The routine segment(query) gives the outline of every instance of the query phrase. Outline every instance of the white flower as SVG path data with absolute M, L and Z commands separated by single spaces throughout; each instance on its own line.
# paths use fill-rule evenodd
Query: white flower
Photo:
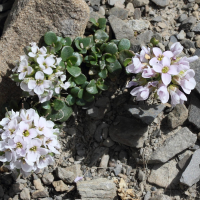
M 30 75 L 33 71 L 32 66 L 31 68 L 28 64 L 28 62 L 25 58 L 24 60 L 22 60 L 19 66 L 18 71 L 19 73 L 20 71 L 19 78 L 21 80 L 23 80 L 24 79 L 26 75 Z
M 47 57 L 46 60 L 43 56 L 39 56 L 37 59 L 37 61 L 40 67 L 45 74 L 51 75 L 53 72 L 52 67 L 55 68 L 54 64 L 55 62 L 54 58 L 50 57 Z

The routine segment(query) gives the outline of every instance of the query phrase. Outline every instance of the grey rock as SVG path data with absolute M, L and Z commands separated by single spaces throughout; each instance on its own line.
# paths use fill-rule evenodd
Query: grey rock
M 160 187 L 166 188 L 171 187 L 169 188 L 174 188 L 176 184 L 180 183 L 179 182 L 180 176 L 181 178 L 181 174 L 179 171 L 177 167 L 177 164 L 175 160 L 172 160 L 164 164 L 160 164 L 154 165 L 153 170 L 152 168 L 151 173 L 148 179 L 148 182 L 156 185 Z
M 54 180 L 54 176 L 50 173 L 47 173 L 43 175 L 42 180 L 45 185 L 50 185 L 53 181 Z
M 186 34 L 189 38 L 193 38 L 195 35 L 195 33 L 193 32 L 187 32 Z
M 141 12 L 140 8 L 136 8 L 134 11 L 134 13 L 133 18 L 136 19 L 140 19 L 141 17 Z
M 148 191 L 147 192 L 145 195 L 144 200 L 149 200 L 151 197 L 151 193 L 152 192 Z
M 168 160 L 172 158 L 177 154 L 181 152 L 191 146 L 196 142 L 197 138 L 196 134 L 194 134 L 186 127 L 179 129 L 174 135 L 173 135 L 168 138 L 164 143 L 153 152 L 149 159 L 148 163 L 164 163 L 168 161 Z
M 196 23 L 196 18 L 192 16 L 189 17 L 183 21 L 180 27 L 181 29 L 186 30 L 190 30 L 190 29 L 192 26 L 193 25 Z
M 24 54 L 24 47 L 32 41 L 39 43 L 40 39 L 46 32 L 50 30 L 61 36 L 67 37 L 68 36 L 74 38 L 80 36 L 84 34 L 86 25 L 89 18 L 89 8 L 84 0 L 73 0 L 69 1 L 57 0 L 52 0 L 48 1 L 44 0 L 18 0 L 14 2 L 11 12 L 5 23 L 2 37 L 0 43 L 0 55 L 1 53 L 0 62 L 0 71 L 8 76 L 9 76 L 8 71 L 10 71 L 12 65 L 15 65 L 15 61 L 19 58 L 19 56 Z M 2 106 L 3 103 L 12 96 L 13 97 L 19 98 L 21 91 L 17 88 L 15 83 L 1 76 L 0 79 L 0 91 L 4 98 L 0 98 L 0 105 Z M 8 42 L 7 38 L 10 38 Z M 14 52 L 11 55 L 10 52 Z M 16 43 L 17 45 L 17 51 L 16 48 Z M 15 33 L 15 36 L 12 34 Z
M 110 155 L 106 155 L 104 154 L 101 159 L 101 161 L 99 165 L 99 167 L 106 168 L 108 166 L 109 156 Z
M 181 41 L 181 44 L 187 49 L 194 48 L 195 49 L 194 41 L 193 43 L 192 41 L 188 39 L 185 39 Z
M 101 13 L 91 11 L 90 14 L 90 18 L 94 18 L 97 22 L 99 18 L 105 18 L 105 16 L 100 14 Z M 87 24 L 87 29 L 89 29 L 90 30 L 92 26 L 92 24 L 89 20 Z
M 188 165 L 190 161 L 191 155 L 190 154 L 186 154 L 178 163 L 178 165 L 181 170 L 185 170 L 185 169 Z
M 117 176 L 121 173 L 122 169 L 122 164 L 120 163 L 119 162 L 113 170 L 116 176 Z
M 146 176 L 144 172 L 140 169 L 138 173 L 138 178 L 140 181 L 144 181 L 146 178 Z
M 112 140 L 113 140 L 122 144 L 124 144 L 128 146 L 133 147 L 139 148 L 143 147 L 144 141 L 146 138 L 148 134 L 147 131 L 147 125 L 145 125 L 139 121 L 134 119 L 127 118 L 122 116 L 118 116 L 116 119 L 116 122 L 120 122 L 116 125 L 111 125 L 109 129 L 109 134 Z
M 4 3 L 0 4 L 0 12 L 3 12 L 11 9 L 14 2 L 14 0 L 8 0 Z
M 104 108 L 109 106 L 110 101 L 108 97 L 102 97 L 98 99 L 95 104 L 96 107 L 103 107 Z
M 9 190 L 9 196 L 13 196 L 21 192 L 24 187 L 24 185 L 19 183 L 16 183 L 12 184 L 11 188 Z
M 134 38 L 130 40 L 131 44 L 130 51 L 131 49 L 134 53 L 138 53 L 140 51 L 142 43 L 142 41 L 138 40 L 135 38 Z
M 135 8 L 136 7 L 141 7 L 149 4 L 149 0 L 133 0 L 133 2 L 132 2 Z
M 149 105 L 151 106 L 145 105 L 126 105 L 124 106 L 125 108 L 132 116 L 142 120 L 144 123 L 148 124 L 148 125 L 152 123 L 157 116 L 164 110 L 165 106 L 162 104 L 158 105 Z
M 161 7 L 165 7 L 169 4 L 169 0 L 151 0 L 152 2 L 156 4 L 156 5 Z
M 69 187 L 61 180 L 57 181 L 53 181 L 53 183 L 52 184 L 57 192 L 62 192 L 70 190 L 69 189 Z
M 91 5 L 92 6 L 96 6 L 94 5 L 100 6 L 100 1 L 102 0 L 89 0 L 89 1 Z
M 140 41 L 141 45 L 145 45 L 149 43 L 152 37 L 155 37 L 157 39 L 158 38 L 158 34 L 154 34 L 151 30 L 146 30 L 148 31 L 145 31 L 137 36 L 137 40 Z
M 98 13 L 103 16 L 105 16 L 105 10 L 103 6 L 100 6 L 99 9 Z
M 182 40 L 186 37 L 186 32 L 185 34 L 184 30 L 181 30 L 179 34 L 177 34 L 177 39 Z
M 110 17 L 108 18 L 113 31 L 115 34 L 116 39 L 121 39 L 125 38 L 130 39 L 134 37 L 134 31 L 130 28 L 129 24 L 120 19 L 113 15 L 110 15 L 112 16 L 108 16 Z
M 1 185 L 0 186 L 0 197 L 1 199 L 4 195 L 4 191 Z
M 188 16 L 185 14 L 181 14 L 179 17 L 178 21 L 181 23 L 185 20 L 186 20 Z
M 112 147 L 115 143 L 112 139 L 108 137 L 108 138 L 104 140 L 103 145 L 106 147 Z
M 126 9 L 129 11 L 128 16 L 130 17 L 134 15 L 134 11 L 135 11 L 133 4 L 129 2 L 126 6 Z
M 174 129 L 175 128 L 181 125 L 187 120 L 188 116 L 188 111 L 184 104 L 179 104 L 177 105 L 176 105 L 172 112 L 169 113 L 167 117 L 168 126 Z
M 177 38 L 175 38 L 177 37 L 173 35 L 171 36 L 170 37 L 170 42 L 173 43 L 178 42 Z
M 193 94 L 192 93 L 191 98 L 189 109 L 189 116 L 188 118 L 189 122 L 190 122 L 195 125 L 199 130 L 200 128 L 200 117 L 199 119 L 200 109 L 199 107 L 200 103 L 199 98 L 198 98 Z
M 108 180 L 104 178 L 98 178 L 100 179 L 96 179 L 87 181 L 83 181 L 77 182 L 77 190 L 80 195 L 82 200 L 93 200 L 91 199 L 101 200 L 99 199 L 110 200 L 116 198 L 116 187 L 113 181 L 112 180 Z
M 200 4 L 200 0 L 195 0 L 196 3 Z
M 151 22 L 161 22 L 162 21 L 162 17 L 161 16 L 158 16 L 154 17 L 152 20 L 151 18 Z
M 196 183 L 200 180 L 200 167 L 199 169 L 200 163 L 200 149 L 199 149 L 195 151 L 189 164 L 183 173 L 181 177 L 180 182 L 188 186 L 191 186 Z
M 200 32 L 200 23 L 197 23 L 192 29 L 193 32 Z
M 109 10 L 109 15 L 114 15 L 119 18 L 123 20 L 128 18 L 128 10 L 122 8 L 116 7 L 114 7 Z
M 96 120 L 103 119 L 104 115 L 104 108 L 98 108 L 94 106 L 91 108 L 87 109 L 86 114 L 92 118 L 92 119 Z
M 157 194 L 159 195 L 156 195 L 153 197 L 148 200 L 172 200 L 172 198 L 166 195 L 162 194 Z
M 35 199 L 39 198 L 48 197 L 49 195 L 49 193 L 45 190 L 37 190 L 32 193 L 32 198 Z
M 64 181 L 66 183 L 73 183 L 74 179 L 76 178 L 74 173 L 70 171 L 67 171 L 66 169 L 59 167 L 56 169 L 56 173 L 57 177 Z
M 135 31 L 141 31 L 148 28 L 150 25 L 149 21 L 147 20 L 129 20 L 128 22 L 131 28 Z
M 97 142 L 101 142 L 103 140 L 102 135 L 103 129 L 107 127 L 109 127 L 107 126 L 109 125 L 104 122 L 101 123 L 103 124 L 100 124 L 97 128 L 95 132 L 94 137 Z
M 191 70 L 192 68 L 195 72 L 195 77 L 194 77 L 197 83 L 195 89 L 200 95 L 200 59 L 195 60 L 194 62 L 190 63 Z
M 28 188 L 24 188 L 21 192 L 20 194 L 20 198 L 23 200 L 30 200 L 31 199 L 30 194 L 30 192 Z
M 194 54 L 194 57 L 196 54 L 199 58 L 200 56 L 200 48 L 197 48 Z
M 112 6 L 119 0 L 108 0 L 108 4 Z

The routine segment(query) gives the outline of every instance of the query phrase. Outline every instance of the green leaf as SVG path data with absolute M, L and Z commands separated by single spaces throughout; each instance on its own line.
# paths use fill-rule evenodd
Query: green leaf
M 74 51 L 72 47 L 66 46 L 64 46 L 61 52 L 61 57 L 63 61 L 65 61 L 71 56 L 72 56 Z
M 105 29 L 106 25 L 106 19 L 104 18 L 99 18 L 98 20 L 99 28 L 101 29 Z
M 121 39 L 118 46 L 119 51 L 125 50 L 129 50 L 130 49 L 130 45 L 131 45 L 129 40 L 127 39 Z
M 70 106 L 74 105 L 75 101 L 76 103 L 76 98 L 70 94 L 66 97 L 65 102 Z
M 76 63 L 78 59 L 76 56 L 71 56 L 67 58 L 67 64 L 70 66 L 74 66 Z
M 104 83 L 106 82 L 101 78 L 100 77 L 97 81 L 97 86 L 99 89 L 105 91 L 103 90 L 108 90 L 108 86 Z
M 124 60 L 123 65 L 124 66 L 126 67 L 132 60 L 131 58 L 128 58 Z
M 72 45 L 72 41 L 70 37 L 67 37 L 63 40 L 65 40 L 65 45 L 67 46 L 71 46 Z
M 54 45 L 57 41 L 57 37 L 56 34 L 50 31 L 51 32 L 47 32 L 44 36 L 44 40 L 47 45 L 52 45 L 54 42 Z
M 83 95 L 83 89 L 80 89 L 78 93 L 78 98 L 81 99 L 82 99 Z
M 68 107 L 64 102 L 64 107 L 60 110 L 59 111 L 53 110 L 52 110 L 51 114 L 47 116 L 47 119 L 51 119 L 52 121 L 56 121 L 63 122 L 67 121 L 71 115 L 72 115 L 73 111 L 71 107 Z
M 120 41 L 121 40 L 114 39 L 109 42 L 111 42 L 115 43 L 117 45 L 118 47 L 118 45 Z
M 107 53 L 114 54 L 118 51 L 117 45 L 114 43 L 108 43 L 108 45 L 106 46 L 104 51 Z
M 74 43 L 77 49 L 82 50 L 82 47 L 81 49 L 79 42 L 80 44 L 80 39 L 81 41 L 82 37 L 76 37 L 74 41 Z
M 99 65 L 101 70 L 103 70 L 104 69 L 106 65 L 105 60 L 101 60 L 100 62 L 99 60 Z
M 79 67 L 75 67 L 71 66 L 73 67 L 67 66 L 67 71 L 74 77 L 78 77 L 81 73 L 81 69 Z
M 47 101 L 43 103 L 42 102 L 41 107 L 44 109 L 51 109 L 50 101 Z
M 59 51 L 62 47 L 62 46 L 61 42 L 56 42 L 54 47 L 56 52 Z
M 133 52 L 129 50 L 122 50 L 124 51 L 120 51 L 119 56 L 119 60 L 122 65 L 127 58 L 131 58 L 135 56 L 134 52 Z
M 70 81 L 70 87 L 68 88 L 72 88 L 76 86 L 75 82 L 73 81 L 73 77 L 70 77 L 68 80 L 69 83 Z
M 111 63 L 115 62 L 117 58 L 116 57 L 115 55 L 110 55 L 112 56 L 108 56 L 106 59 L 107 62 Z
M 112 78 L 115 77 L 116 77 L 121 73 L 122 67 L 121 65 L 118 61 L 117 59 L 114 63 L 110 63 L 107 65 L 107 69 L 110 74 L 109 74 Z
M 85 87 L 90 83 L 86 81 L 85 83 L 81 85 L 81 88 L 83 89 L 87 88 Z
M 85 91 L 84 90 L 83 98 L 86 102 L 90 102 L 94 101 L 94 96 L 91 94 Z
M 87 86 L 86 89 L 87 92 L 91 94 L 97 94 L 98 92 L 98 90 L 96 86 L 96 81 L 95 80 L 91 80 Z
M 87 37 L 79 40 L 79 44 L 82 49 L 86 48 L 90 45 L 91 39 L 92 38 Z
M 108 34 L 104 31 L 102 30 L 97 30 L 94 35 L 95 41 L 97 43 L 101 43 L 106 42 L 109 38 Z
M 77 85 L 81 85 L 85 83 L 87 79 L 85 75 L 84 74 L 80 74 L 78 77 L 74 78 L 74 82 L 75 81 Z
M 90 18 L 90 20 L 89 21 L 96 26 L 98 25 L 95 19 L 94 18 Z
M 46 47 L 47 49 L 47 53 L 50 54 L 55 54 L 55 52 L 56 52 L 54 47 L 52 46 L 48 46 Z
M 50 106 L 50 109 L 41 109 L 40 112 L 40 116 L 48 116 L 46 117 L 48 120 L 48 117 L 51 113 L 52 112 L 52 108 Z
M 102 52 L 106 50 L 105 49 L 107 45 L 107 43 L 103 43 L 100 47 L 100 49 Z
M 108 72 L 106 68 L 102 70 L 98 73 L 99 77 L 105 79 L 107 77 L 108 73 Z
M 63 45 L 65 45 L 66 42 L 64 38 L 62 37 L 57 36 L 57 42 L 59 42 Z
M 73 55 L 74 56 L 78 57 L 77 58 L 77 62 L 73 65 L 76 67 L 80 66 L 83 60 L 83 57 L 81 56 L 82 55 L 77 52 L 74 52 Z
M 77 99 L 76 102 L 77 105 L 80 106 L 84 106 L 86 103 L 84 99 Z
M 70 92 L 74 97 L 78 97 L 78 92 L 79 94 L 80 88 L 79 87 L 75 87 L 71 89 Z
M 56 99 L 53 101 L 53 108 L 58 111 L 59 110 L 63 108 L 64 106 L 64 102 L 62 100 Z

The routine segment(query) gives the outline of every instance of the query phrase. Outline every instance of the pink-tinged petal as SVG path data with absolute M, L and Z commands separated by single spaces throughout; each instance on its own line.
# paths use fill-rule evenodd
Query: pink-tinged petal
M 30 89 L 34 89 L 36 86 L 36 81 L 34 80 L 29 80 L 28 85 L 29 90 Z
M 45 127 L 46 123 L 46 119 L 44 117 L 40 117 L 39 121 L 39 125 L 38 123 L 39 127 L 43 128 L 41 127 Z
M 21 166 L 23 171 L 27 172 L 31 172 L 33 168 L 33 166 L 31 166 L 26 163 L 23 163 L 22 161 Z
M 171 82 L 171 75 L 166 73 L 162 73 L 161 77 L 163 82 L 166 86 Z
M 3 126 L 7 125 L 9 123 L 10 119 L 8 118 L 4 118 L 0 121 L 0 125 Z
M 159 73 L 163 72 L 162 71 L 163 66 L 160 64 L 154 64 L 153 67 L 154 71 Z
M 49 80 L 44 80 L 43 84 L 44 88 L 49 88 L 51 85 L 51 81 Z
M 48 66 L 53 66 L 55 62 L 54 58 L 50 57 L 48 57 L 48 59 L 47 57 L 45 61 L 47 65 Z
M 138 83 L 134 81 L 130 81 L 126 86 L 126 88 L 129 88 L 133 86 L 137 86 L 138 84 Z
M 39 148 L 38 150 L 39 154 L 45 156 L 43 155 L 47 155 L 49 153 L 48 149 L 43 148 Z
M 7 162 L 10 162 L 12 159 L 12 152 L 6 151 L 5 152 L 5 157 L 7 160 Z
M 31 136 L 31 138 L 35 138 L 37 136 L 37 132 L 36 129 L 32 128 L 28 130 L 30 131 L 29 132 Z
M 32 52 L 35 53 L 36 53 L 38 49 L 39 48 L 35 45 L 31 47 Z
M 177 75 L 179 72 L 176 65 L 171 65 L 169 68 L 169 69 L 168 73 L 172 75 Z
M 29 89 L 27 84 L 23 82 L 20 83 L 20 88 L 24 91 L 30 92 L 32 90 L 30 89 Z
M 140 86 L 135 88 L 129 93 L 133 96 L 136 96 L 138 92 L 142 91 L 143 88 L 144 87 Z
M 134 69 L 135 71 L 135 67 L 134 64 L 132 64 L 126 67 L 126 71 L 129 73 L 135 73 Z
M 37 80 L 44 80 L 44 73 L 40 71 L 38 71 L 37 73 L 36 71 L 35 78 Z
M 156 57 L 152 58 L 149 62 L 149 63 L 152 67 L 153 66 L 156 64 L 160 63 L 160 61 L 156 58 L 158 57 Z
M 36 54 L 31 52 L 29 52 L 28 55 L 33 58 L 37 55 Z
M 61 88 L 60 87 L 56 87 L 55 90 L 56 93 L 59 94 L 61 90 Z
M 136 100 L 138 97 L 138 100 L 146 100 L 148 98 L 149 94 L 149 89 L 146 89 L 142 91 L 139 96 L 137 96 Z
M 56 154 L 60 154 L 60 152 L 52 146 L 49 145 L 48 148 L 49 146 L 50 151 Z
M 25 78 L 27 72 L 21 72 L 19 75 L 19 79 L 22 80 Z
M 164 57 L 161 62 L 164 67 L 167 66 L 169 67 L 170 66 L 171 60 L 169 58 L 165 57 Z
M 153 51 L 154 54 L 157 58 L 158 56 L 163 54 L 160 48 L 156 47 L 155 48 L 154 46 Z
M 77 182 L 83 179 L 83 177 L 76 177 L 74 181 L 75 182 Z
M 173 53 L 170 51 L 166 51 L 162 54 L 166 57 L 171 58 L 173 57 Z
M 188 57 L 186 60 L 189 62 L 193 62 L 199 58 L 198 56 L 191 56 L 193 57 Z
M 27 74 L 30 75 L 33 71 L 32 67 L 28 66 L 27 69 Z
M 186 71 L 185 74 L 184 78 L 188 80 L 194 77 L 195 75 L 195 71 L 192 69 L 190 69 Z
M 53 72 L 52 68 L 50 67 L 47 68 L 42 71 L 46 74 L 51 75 Z
M 158 89 L 157 93 L 159 97 L 159 99 L 160 99 L 162 103 L 167 103 L 169 99 L 169 93 L 166 86 L 162 86 Z
M 42 54 L 46 54 L 47 50 L 46 47 L 42 47 L 41 46 L 40 51 Z
M 40 65 L 44 65 L 43 64 L 45 60 L 43 56 L 39 56 L 37 59 L 37 63 Z
M 29 160 L 31 162 L 35 162 L 37 160 L 38 156 L 39 156 L 37 152 L 29 151 L 28 150 L 27 156 L 27 160 Z
M 47 158 L 42 158 L 41 160 L 40 158 L 38 162 L 37 160 L 37 167 L 40 169 L 42 169 L 48 166 L 49 162 Z
M 43 85 L 39 85 L 38 87 L 38 85 L 34 88 L 34 92 L 39 95 L 44 93 L 44 86 Z

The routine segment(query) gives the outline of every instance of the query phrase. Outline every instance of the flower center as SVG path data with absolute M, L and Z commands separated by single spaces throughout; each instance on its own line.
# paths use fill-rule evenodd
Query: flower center
M 26 129 L 23 133 L 24 136 L 27 137 L 30 135 L 29 131 L 27 130 Z
M 30 151 L 32 151 L 36 152 L 37 150 L 37 146 L 32 146 L 34 147 L 30 148 Z
M 12 134 L 13 134 L 15 130 L 13 129 L 9 129 L 9 130 L 12 136 Z
M 47 70 L 48 66 L 47 65 L 44 61 L 43 65 L 44 65 Z
M 169 67 L 166 66 L 162 68 L 162 73 L 167 73 L 169 71 Z
M 17 148 L 22 148 L 24 146 L 19 142 L 17 142 L 16 147 Z
M 48 144 L 53 141 L 50 139 L 49 139 L 45 142 Z
M 27 70 L 27 66 L 25 66 L 23 70 L 23 72 L 26 72 Z
M 157 59 L 160 61 L 162 61 L 162 60 L 164 56 L 163 55 L 159 55 Z
M 43 82 L 43 80 L 36 80 L 37 85 L 41 85 Z
M 38 127 L 39 131 L 43 131 L 44 127 L 39 127 L 39 129 Z

